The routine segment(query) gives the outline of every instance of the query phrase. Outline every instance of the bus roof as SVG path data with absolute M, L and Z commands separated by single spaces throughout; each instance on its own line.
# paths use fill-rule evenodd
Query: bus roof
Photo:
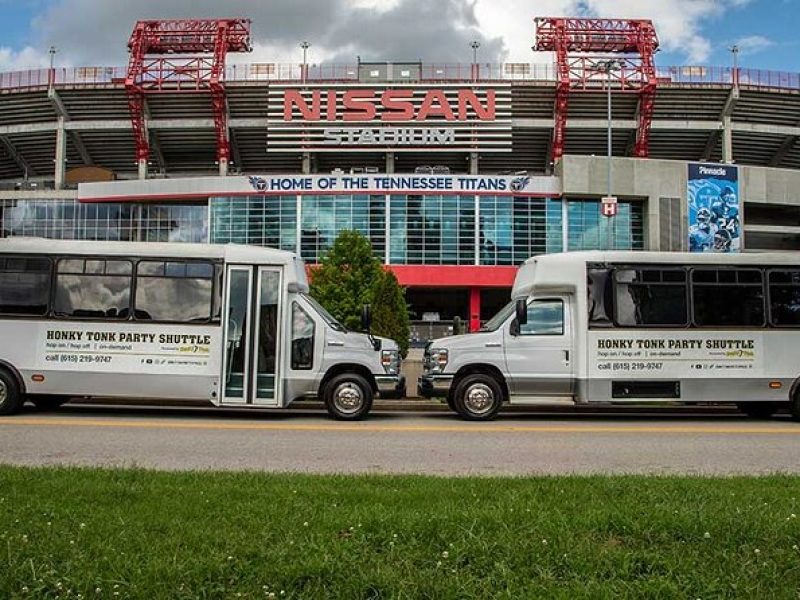
M 527 259 L 526 263 L 538 261 L 555 261 L 565 264 L 570 262 L 585 263 L 621 263 L 692 264 L 712 264 L 716 265 L 733 264 L 755 265 L 768 264 L 800 264 L 800 252 L 793 251 L 775 252 L 727 253 L 698 253 L 676 252 L 636 251 L 579 251 L 540 255 Z
M 525 261 L 518 271 L 511 296 L 516 297 L 529 295 L 537 289 L 553 291 L 574 292 L 579 285 L 585 284 L 586 264 L 622 264 L 626 265 L 647 264 L 654 264 L 682 266 L 688 265 L 739 266 L 794 266 L 800 268 L 800 252 L 774 252 L 730 254 L 622 251 L 583 251 L 542 255 L 533 257 Z
M 256 264 L 282 265 L 295 263 L 298 259 L 294 253 L 264 247 L 229 244 L 221 245 L 215 244 L 140 242 L 94 241 L 55 240 L 42 238 L 13 237 L 0 239 L 0 252 L 32 254 L 41 254 L 115 256 L 224 259 L 229 262 L 239 262 Z

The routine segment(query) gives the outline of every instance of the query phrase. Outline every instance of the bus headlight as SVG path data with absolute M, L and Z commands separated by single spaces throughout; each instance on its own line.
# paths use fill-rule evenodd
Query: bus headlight
M 448 362 L 448 350 L 444 349 L 431 349 L 427 363 L 428 370 L 432 374 L 436 374 L 443 373 Z
M 381 363 L 386 373 L 390 375 L 395 375 L 399 373 L 400 361 L 399 352 L 396 350 L 383 350 L 381 354 Z

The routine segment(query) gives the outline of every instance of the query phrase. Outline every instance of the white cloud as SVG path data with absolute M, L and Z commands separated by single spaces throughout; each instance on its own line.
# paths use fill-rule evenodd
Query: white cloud
M 535 61 L 530 50 L 534 40 L 533 18 L 539 16 L 556 16 L 575 15 L 611 18 L 640 18 L 654 20 L 662 49 L 684 54 L 687 62 L 701 63 L 707 60 L 712 50 L 712 43 L 701 31 L 702 25 L 723 15 L 724 11 L 744 6 L 753 0 L 661 0 L 655 1 L 633 0 L 545 0 L 536 3 L 534 8 L 528 0 L 477 0 L 476 12 L 483 30 L 492 35 L 503 35 L 509 52 L 508 59 L 515 62 Z
M 34 21 L 33 26 L 41 51 L 28 47 L 21 50 L 0 49 L 0 69 L 47 65 L 46 48 L 53 43 L 59 47 L 58 65 L 125 64 L 127 39 L 136 19 L 204 17 L 236 14 L 253 17 L 254 54 L 230 57 L 231 62 L 299 62 L 303 54 L 298 43 L 305 38 L 312 42 L 308 61 L 317 63 L 328 60 L 353 61 L 358 54 L 365 59 L 470 62 L 472 53 L 468 43 L 476 38 L 482 44 L 478 54 L 480 62 L 551 62 L 551 55 L 537 56 L 530 50 L 534 42 L 534 17 L 571 15 L 653 19 L 663 48 L 684 56 L 687 63 L 702 63 L 708 59 L 714 45 L 702 28 L 731 10 L 747 5 L 751 0 L 540 0 L 533 4 L 528 0 L 343 0 L 228 0 L 223 6 L 216 0 L 55 0 Z M 766 38 L 753 36 L 740 40 L 743 52 L 754 52 L 766 47 Z
M 759 35 L 753 35 L 740 38 L 734 42 L 734 45 L 738 47 L 741 54 L 743 55 L 754 54 L 762 51 L 775 45 L 776 43 L 772 40 L 766 37 Z
M 50 55 L 30 46 L 27 46 L 18 51 L 8 47 L 0 47 L 0 71 L 6 72 L 9 71 L 24 70 L 49 66 Z

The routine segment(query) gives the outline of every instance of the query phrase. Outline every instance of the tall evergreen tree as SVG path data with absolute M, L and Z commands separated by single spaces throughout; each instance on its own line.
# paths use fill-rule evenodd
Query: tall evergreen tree
M 404 289 L 400 286 L 395 274 L 388 270 L 383 272 L 374 287 L 372 306 L 373 322 L 373 330 L 375 334 L 395 340 L 398 344 L 401 356 L 405 358 L 409 347 L 410 327 L 408 306 L 406 302 Z
M 346 327 L 353 330 L 359 330 L 362 306 L 370 303 L 373 313 L 373 333 L 394 339 L 405 356 L 408 348 L 409 326 L 408 308 L 405 302 L 404 293 L 393 273 L 385 271 L 381 262 L 374 254 L 370 241 L 361 232 L 345 230 L 341 232 L 328 252 L 321 256 L 319 266 L 311 272 L 310 294 Z

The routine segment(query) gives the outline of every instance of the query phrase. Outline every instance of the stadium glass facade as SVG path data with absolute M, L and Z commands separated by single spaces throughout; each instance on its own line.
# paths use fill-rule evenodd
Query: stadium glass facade
M 605 247 L 609 220 L 602 218 L 597 201 L 507 196 L 443 195 L 353 195 L 261 196 L 211 197 L 210 202 L 209 240 L 215 243 L 239 243 L 269 246 L 297 252 L 309 263 L 316 263 L 330 247 L 340 231 L 350 229 L 359 231 L 369 238 L 377 256 L 390 265 L 514 266 L 537 254 Z M 616 249 L 643 250 L 643 212 L 641 203 L 623 202 L 614 223 L 613 242 Z

